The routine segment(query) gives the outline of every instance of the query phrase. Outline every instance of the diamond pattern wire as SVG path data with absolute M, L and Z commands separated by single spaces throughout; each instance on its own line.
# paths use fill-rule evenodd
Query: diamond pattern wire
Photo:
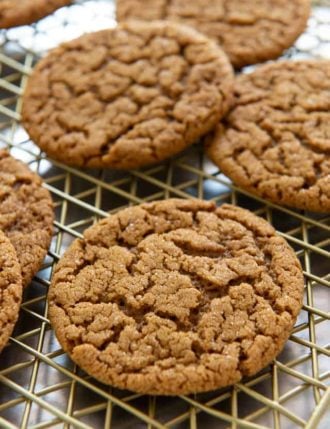
M 201 147 L 196 145 L 175 159 L 154 167 L 128 173 L 95 170 L 87 171 L 76 170 L 50 160 L 33 144 L 19 124 L 22 92 L 31 68 L 41 55 L 59 42 L 73 38 L 84 32 L 114 26 L 114 3 L 110 0 L 78 0 L 71 6 L 60 10 L 36 24 L 0 32 L 0 146 L 9 148 L 14 156 L 23 160 L 42 176 L 55 201 L 56 211 L 55 233 L 51 248 L 41 270 L 25 293 L 19 321 L 9 344 L 0 356 L 0 428 L 126 428 L 219 429 L 226 428 L 325 429 L 330 427 L 330 349 L 329 338 L 330 300 L 329 295 L 330 217 L 282 208 L 252 196 L 231 184 L 212 163 L 205 158 Z M 255 377 L 247 379 L 233 387 L 205 394 L 172 398 L 150 397 L 114 389 L 96 382 L 74 365 L 61 349 L 48 322 L 46 295 L 53 268 L 59 258 L 71 242 L 87 227 L 110 212 L 135 204 L 170 197 L 214 199 L 217 203 L 230 202 L 251 209 L 257 214 L 269 220 L 294 248 L 303 266 L 306 280 L 304 306 L 291 337 L 282 353 L 273 364 Z M 293 58 L 330 58 L 330 0 L 315 1 L 308 29 L 285 56 Z

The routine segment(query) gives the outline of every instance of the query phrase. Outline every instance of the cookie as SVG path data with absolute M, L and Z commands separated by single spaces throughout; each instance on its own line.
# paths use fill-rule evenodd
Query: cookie
M 214 43 L 190 28 L 166 22 L 144 23 L 132 22 L 115 28 L 85 35 L 54 50 L 38 64 L 29 81 L 23 100 L 23 123 L 31 138 L 51 157 L 70 165 L 85 167 L 106 167 L 128 169 L 159 162 L 181 151 L 213 128 L 217 122 L 227 111 L 232 100 L 233 72 L 226 55 Z
M 0 29 L 8 28 L 17 26 L 30 24 L 50 14 L 60 7 L 70 4 L 72 0 L 0 0 Z
M 54 217 L 52 200 L 48 191 L 42 187 L 42 180 L 38 175 L 29 170 L 26 165 L 10 156 L 8 152 L 4 150 L 0 150 L 0 229 L 5 233 L 12 243 L 16 251 L 22 272 L 23 280 L 23 285 L 27 286 L 40 268 L 49 247 L 53 230 L 53 221 Z
M 293 251 L 266 221 L 243 209 L 228 205 L 217 208 L 214 203 L 196 200 L 167 200 L 125 209 L 103 220 L 86 231 L 83 239 L 76 240 L 61 259 L 56 269 L 49 292 L 49 316 L 60 344 L 76 363 L 88 373 L 102 382 L 121 388 L 149 394 L 179 395 L 211 390 L 238 382 L 245 375 L 253 375 L 267 365 L 282 350 L 302 305 L 303 279 L 301 267 Z
M 182 0 L 117 0 L 117 19 L 120 21 L 134 18 L 144 20 L 165 19 L 190 25 L 218 42 L 227 53 L 233 65 L 237 68 L 279 57 L 286 49 L 290 47 L 304 30 L 310 13 L 310 0 L 244 0 L 196 0 L 192 1 Z
M 263 66 L 252 73 L 238 77 L 235 89 L 236 104 L 224 121 L 218 127 L 207 143 L 208 154 L 224 173 L 240 186 L 250 192 L 276 203 L 317 212 L 330 212 L 330 61 L 289 61 Z
M 22 279 L 21 272 L 14 247 L 6 236 L 0 230 L 0 353 L 8 341 L 18 317 L 20 305 L 22 297 Z

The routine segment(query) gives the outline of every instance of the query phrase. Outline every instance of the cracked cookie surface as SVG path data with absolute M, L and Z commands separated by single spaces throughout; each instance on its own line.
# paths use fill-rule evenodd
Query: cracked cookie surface
M 73 0 L 0 0 L 0 28 L 8 28 L 17 26 L 30 24 L 50 14 L 60 7 L 70 4 Z
M 211 137 L 207 139 L 207 150 L 209 155 L 225 174 L 241 187 L 253 193 L 277 203 L 311 211 L 322 212 L 330 212 L 330 61 L 291 61 L 263 66 L 253 73 L 238 77 L 235 87 L 235 106 Z
M 50 320 L 62 347 L 80 367 L 99 380 L 117 387 L 144 393 L 174 395 L 206 391 L 233 384 L 246 375 L 253 375 L 268 364 L 282 350 L 302 305 L 303 279 L 301 267 L 293 251 L 266 221 L 241 208 L 228 205 L 217 208 L 214 203 L 196 200 L 167 200 L 125 209 L 107 218 L 85 231 L 84 238 L 75 241 L 57 265 L 48 296 Z
M 1 230 L 0 232 L 0 353 L 7 343 L 18 317 L 20 305 L 22 297 L 22 279 L 21 272 L 14 247 Z
M 50 244 L 53 230 L 53 221 L 54 217 L 52 200 L 48 191 L 42 187 L 42 180 L 37 174 L 32 172 L 26 165 L 10 156 L 8 152 L 4 150 L 0 150 L 0 228 L 7 236 L 14 245 L 22 271 L 23 281 L 23 285 L 27 286 L 38 271 L 46 254 Z
M 23 123 L 31 137 L 49 156 L 71 165 L 90 167 L 133 168 L 158 162 L 180 152 L 214 127 L 219 119 L 227 112 L 232 100 L 233 72 L 226 55 L 216 44 L 194 30 L 180 25 L 165 22 L 145 23 L 132 22 L 115 28 L 85 35 L 54 50 L 38 64 L 30 79 L 23 100 Z
M 196 0 L 192 1 L 182 0 L 117 0 L 117 17 L 119 21 L 130 19 L 140 19 L 144 20 L 165 19 L 190 25 L 218 42 L 227 53 L 233 65 L 237 68 L 276 58 L 282 54 L 285 49 L 289 48 L 304 30 L 310 13 L 310 0 L 304 0 L 211 0 Z

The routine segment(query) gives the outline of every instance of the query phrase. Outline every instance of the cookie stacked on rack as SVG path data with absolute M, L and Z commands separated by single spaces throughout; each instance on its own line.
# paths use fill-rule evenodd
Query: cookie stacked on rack
M 43 188 L 41 178 L 30 170 L 26 165 L 10 156 L 6 150 L 0 150 L 0 275 L 0 309 L 1 313 L 0 322 L 0 352 L 8 340 L 18 316 L 20 302 L 22 297 L 23 288 L 29 285 L 33 277 L 39 270 L 50 244 L 53 228 L 53 205 L 49 192 Z

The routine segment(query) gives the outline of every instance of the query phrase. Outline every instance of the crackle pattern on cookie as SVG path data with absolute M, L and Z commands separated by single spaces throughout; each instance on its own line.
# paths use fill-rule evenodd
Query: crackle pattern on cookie
M 226 55 L 212 42 L 192 29 L 169 23 L 139 23 L 135 22 L 112 29 L 85 35 L 58 48 L 41 61 L 30 78 L 23 102 L 23 122 L 32 139 L 53 158 L 72 165 L 94 167 L 131 168 L 158 162 L 181 151 L 215 126 L 217 122 L 228 110 L 232 97 L 233 73 Z
M 53 227 L 53 205 L 49 192 L 43 188 L 41 178 L 21 162 L 11 157 L 8 152 L 4 150 L 0 150 L 0 228 L 7 236 L 14 246 L 21 266 L 24 286 L 27 286 L 39 269 L 49 247 L 52 235 Z
M 300 62 L 285 62 L 264 66 L 251 74 L 240 76 L 237 80 L 235 87 L 236 105 L 207 142 L 209 155 L 222 170 L 227 175 L 236 183 L 251 192 L 278 203 L 313 211 L 330 212 L 330 61 L 302 61 Z
M 78 365 L 101 381 L 118 387 L 146 393 L 172 395 L 210 390 L 237 382 L 245 375 L 252 375 L 268 364 L 281 350 L 292 328 L 302 304 L 303 279 L 300 265 L 292 250 L 267 222 L 242 209 L 227 204 L 217 209 L 213 202 L 176 200 L 168 200 L 127 209 L 105 219 L 86 231 L 83 239 L 76 240 L 58 264 L 49 293 L 50 319 L 60 343 Z
M 0 28 L 8 28 L 17 26 L 30 24 L 48 15 L 57 9 L 70 3 L 73 0 L 0 0 Z
M 7 237 L 0 231 L 0 353 L 8 341 L 18 317 L 19 310 L 22 297 L 22 278 L 20 268 L 14 248 Z
M 192 1 L 182 0 L 117 0 L 117 17 L 120 21 L 134 18 L 144 20 L 165 19 L 190 25 L 218 42 L 229 56 L 232 63 L 237 68 L 275 58 L 281 55 L 285 49 L 291 46 L 300 34 L 304 31 L 310 12 L 310 0 L 304 0 L 211 0 L 196 0 Z

